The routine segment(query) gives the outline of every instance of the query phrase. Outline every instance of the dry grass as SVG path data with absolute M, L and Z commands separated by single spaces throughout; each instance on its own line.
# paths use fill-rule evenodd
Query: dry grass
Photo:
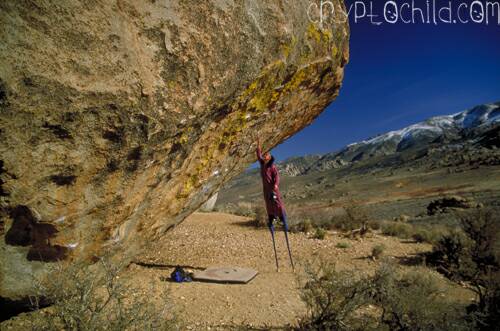
M 470 330 L 470 323 L 464 318 L 465 310 L 460 306 L 444 302 L 441 293 L 440 280 L 432 273 L 425 269 L 417 268 L 404 272 L 398 271 L 393 265 L 383 264 L 373 276 L 362 276 L 353 271 L 337 271 L 334 265 L 322 262 L 318 268 L 308 268 L 306 280 L 302 280 L 302 298 L 308 309 L 307 315 L 300 320 L 297 330 L 400 330 Z
M 160 300 L 150 301 L 148 297 L 134 296 L 134 287 L 119 278 L 124 265 L 119 263 L 113 263 L 107 258 L 103 258 L 93 265 L 82 262 L 69 265 L 58 264 L 54 266 L 51 276 L 36 282 L 37 295 L 32 298 L 33 308 L 38 310 L 40 301 L 47 301 L 53 304 L 42 313 L 36 312 L 29 315 L 30 327 L 34 330 L 101 330 L 105 331 L 132 330 L 178 330 L 177 320 L 172 313 L 167 294 L 164 290 L 151 287 L 151 291 L 155 292 L 156 297 L 160 291 Z
M 386 246 L 382 244 L 378 244 L 380 245 L 377 245 L 372 248 L 371 257 L 375 260 L 379 259 L 384 253 L 386 249 Z

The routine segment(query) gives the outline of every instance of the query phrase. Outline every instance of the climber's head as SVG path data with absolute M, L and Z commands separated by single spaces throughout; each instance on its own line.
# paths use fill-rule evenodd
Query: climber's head
M 263 154 L 263 158 L 266 164 L 270 162 L 273 158 L 271 154 L 268 152 L 266 152 Z

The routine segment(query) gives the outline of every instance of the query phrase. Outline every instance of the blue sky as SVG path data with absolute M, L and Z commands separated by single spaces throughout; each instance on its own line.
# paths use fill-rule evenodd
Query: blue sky
M 292 156 L 330 152 L 339 149 L 347 144 L 368 138 L 375 135 L 403 127 L 436 115 L 452 114 L 484 103 L 500 101 L 500 27 L 495 20 L 488 25 L 482 24 L 441 24 L 437 25 L 417 24 L 384 24 L 377 26 L 370 24 L 368 20 L 362 22 L 354 23 L 351 16 L 350 62 L 346 68 L 343 86 L 339 97 L 316 119 L 314 123 L 275 148 L 272 153 L 280 161 Z M 350 0 L 347 4 L 354 3 Z

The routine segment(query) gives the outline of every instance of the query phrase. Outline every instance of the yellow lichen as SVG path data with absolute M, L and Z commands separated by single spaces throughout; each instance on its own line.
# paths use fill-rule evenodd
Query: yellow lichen
M 182 188 L 177 195 L 178 200 L 188 198 L 195 188 L 199 188 L 202 184 L 203 180 L 210 174 L 205 170 L 213 168 L 213 162 L 218 162 L 218 154 L 224 152 L 219 150 L 219 146 L 224 145 L 224 150 L 233 144 L 239 133 L 247 127 L 248 119 L 248 112 L 244 110 L 233 113 L 231 116 L 226 122 L 221 134 L 213 138 L 210 143 L 207 144 L 203 153 L 203 157 L 196 162 L 196 167 L 185 183 L 183 184 Z
M 249 109 L 252 109 L 259 113 L 266 111 L 279 99 L 280 94 L 275 89 L 281 79 L 286 67 L 283 61 L 277 60 L 265 68 L 257 80 L 256 87 L 252 91 L 252 96 L 248 102 Z M 248 93 L 241 96 L 245 97 L 250 95 Z
M 326 40 L 329 41 L 333 39 L 333 34 L 331 30 L 325 29 L 326 30 L 322 30 L 323 36 L 326 37 Z
M 272 92 L 268 90 L 265 89 L 255 94 L 255 96 L 249 101 L 249 105 L 250 107 L 255 109 L 259 113 L 267 110 L 270 104 L 272 97 Z
M 338 49 L 335 45 L 333 46 L 331 52 L 332 50 L 332 57 L 335 58 L 336 58 L 336 57 L 338 53 Z
M 187 198 L 192 191 L 193 189 L 192 179 L 190 178 L 188 178 L 188 179 L 184 184 L 181 190 L 177 193 L 176 198 L 178 199 L 182 199 Z
M 288 82 L 284 84 L 284 77 L 288 74 L 285 62 L 298 41 L 293 37 L 291 44 L 282 46 L 283 55 L 280 60 L 276 60 L 264 68 L 258 76 L 231 106 L 231 111 L 228 116 L 223 119 L 212 132 L 218 132 L 218 135 L 211 134 L 199 140 L 196 147 L 198 158 L 190 161 L 189 177 L 180 185 L 177 198 L 182 199 L 189 198 L 211 175 L 211 171 L 221 163 L 221 159 L 226 155 L 228 150 L 232 149 L 241 133 L 248 129 L 250 119 L 254 116 L 271 109 L 286 94 L 293 93 L 313 75 L 314 69 L 310 61 L 304 60 L 304 64 L 293 75 Z M 315 25 L 311 23 L 306 34 L 318 43 L 332 40 L 332 32 L 319 30 Z M 181 144 L 187 143 L 191 134 L 190 128 L 178 138 Z M 321 47 L 322 51 L 331 52 L 335 58 L 338 53 L 338 48 L 334 47 Z M 300 56 L 299 61 L 302 61 L 303 54 L 296 54 Z M 312 51 L 318 47 L 310 46 Z
M 182 144 L 186 144 L 188 142 L 190 134 L 192 133 L 193 129 L 194 128 L 190 127 L 185 131 L 183 132 L 179 139 L 179 143 Z
M 314 39 L 317 43 L 323 42 L 321 41 L 327 42 L 331 41 L 333 38 L 333 34 L 331 30 L 327 29 L 321 29 L 317 27 L 314 23 L 310 23 L 307 30 L 307 35 L 310 39 Z
M 308 27 L 307 32 L 308 37 L 315 40 L 318 44 L 321 40 L 321 33 L 314 23 L 310 23 Z
M 281 47 L 280 47 L 285 59 L 287 59 L 290 55 L 292 51 L 295 47 L 297 43 L 297 40 L 295 36 L 292 36 L 292 39 L 290 44 L 282 44 Z
M 176 82 L 172 80 L 168 82 L 167 85 L 168 88 L 173 89 L 176 87 Z
M 180 138 L 179 141 L 180 144 L 184 144 L 188 142 L 188 135 L 185 133 L 183 133 Z
M 284 92 L 288 92 L 296 90 L 307 78 L 307 71 L 304 67 L 303 69 L 299 69 L 293 76 L 290 81 L 286 84 L 283 90 Z
M 299 69 L 281 91 L 275 88 L 282 82 L 285 66 L 283 62 L 278 60 L 266 67 L 255 81 L 251 83 L 244 93 L 240 97 L 237 103 L 239 106 L 221 123 L 221 127 L 217 131 L 221 133 L 206 142 L 205 147 L 201 147 L 201 158 L 197 160 L 196 165 L 177 195 L 178 198 L 188 198 L 196 188 L 200 187 L 205 179 L 210 175 L 207 169 L 212 169 L 215 162 L 219 162 L 220 155 L 233 146 L 240 133 L 246 129 L 252 112 L 259 114 L 261 112 L 269 110 L 281 97 L 283 93 L 297 89 L 308 77 L 308 72 L 307 68 Z M 178 141 L 182 144 L 188 141 L 190 134 L 190 128 L 183 133 Z
M 242 94 L 243 97 L 245 97 L 253 93 L 257 88 L 257 81 L 253 81 L 249 86 Z

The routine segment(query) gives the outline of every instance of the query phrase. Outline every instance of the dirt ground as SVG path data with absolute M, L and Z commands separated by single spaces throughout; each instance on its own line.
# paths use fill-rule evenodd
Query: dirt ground
M 300 298 L 299 285 L 304 266 L 310 261 L 324 260 L 334 262 L 339 269 L 352 269 L 364 273 L 373 272 L 380 263 L 369 258 L 373 246 L 382 243 L 387 247 L 385 256 L 397 262 L 410 258 L 417 253 L 429 250 L 430 246 L 375 234 L 362 240 L 350 240 L 338 233 L 330 232 L 325 240 L 312 239 L 302 233 L 290 235 L 293 254 L 297 264 L 296 273 L 292 272 L 288 258 L 284 237 L 281 231 L 277 237 L 277 247 L 279 256 L 280 272 L 276 271 L 270 234 L 267 229 L 257 229 L 252 226 L 247 218 L 221 213 L 195 213 L 169 233 L 162 242 L 155 245 L 156 249 L 137 258 L 137 263 L 130 265 L 126 273 L 135 284 L 144 284 L 141 295 L 147 295 L 149 284 L 168 287 L 172 305 L 180 318 L 186 323 L 187 329 L 198 330 L 230 329 L 238 325 L 245 325 L 263 328 L 293 324 L 306 313 L 306 308 Z M 169 276 L 176 265 L 184 266 L 188 269 L 204 268 L 212 266 L 237 266 L 257 269 L 259 273 L 248 285 L 230 285 L 195 282 L 187 283 L 175 283 L 161 279 Z M 336 248 L 339 242 L 348 244 L 349 248 Z
M 290 267 L 283 232 L 277 234 L 277 247 L 279 255 L 280 271 L 276 272 L 270 233 L 265 229 L 256 229 L 248 218 L 220 213 L 195 213 L 167 234 L 161 241 L 150 245 L 155 248 L 137 257 L 120 275 L 121 280 L 130 284 L 130 298 L 139 296 L 151 302 L 161 303 L 163 289 L 168 293 L 169 309 L 165 317 L 175 314 L 182 323 L 182 330 L 228 330 L 252 328 L 263 330 L 296 324 L 299 318 L 307 313 L 306 308 L 300 297 L 300 284 L 304 279 L 304 268 L 306 264 L 322 261 L 334 262 L 338 269 L 349 269 L 364 274 L 373 273 L 382 262 L 370 259 L 372 247 L 383 243 L 386 247 L 385 258 L 393 261 L 402 268 L 414 268 L 411 262 L 414 255 L 431 249 L 430 245 L 384 236 L 374 233 L 363 239 L 349 239 L 339 233 L 329 232 L 324 240 L 313 239 L 305 233 L 291 233 L 290 239 L 296 266 L 295 273 Z M 204 283 L 200 282 L 178 283 L 170 281 L 169 277 L 176 265 L 193 270 L 215 266 L 238 266 L 256 269 L 259 274 L 249 283 L 244 285 Z M 470 292 L 459 286 L 452 284 L 441 276 L 444 293 L 449 300 L 468 302 L 473 298 Z M 27 314 L 22 314 L 0 324 L 0 330 L 25 330 Z M 44 314 L 43 309 L 32 314 Z M 343 248 L 336 247 L 338 243 L 343 243 Z

